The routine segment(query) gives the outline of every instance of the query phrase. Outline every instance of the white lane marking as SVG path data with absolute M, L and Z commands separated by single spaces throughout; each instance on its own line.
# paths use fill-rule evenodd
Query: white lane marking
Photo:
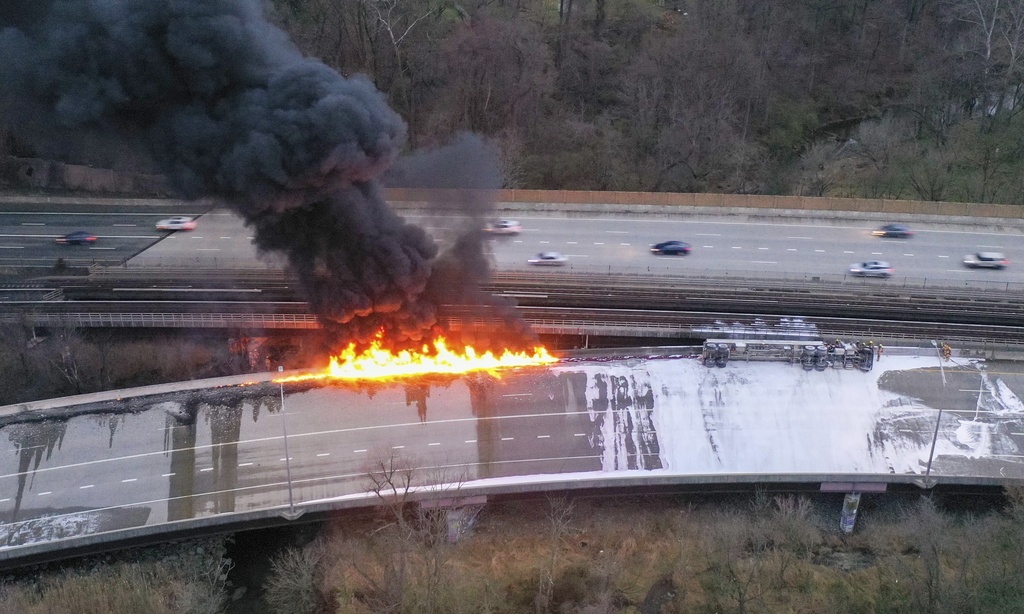
M 787 252 L 788 251 L 794 252 L 798 250 L 795 248 L 787 248 Z
M 503 437 L 502 436 L 501 441 L 511 441 L 515 439 L 512 437 Z
M 1008 434 L 1020 436 L 1023 435 L 1024 435 L 1024 432 L 1011 432 Z
M 353 453 L 364 453 L 368 451 L 365 449 L 358 449 L 353 451 L 355 452 Z
M 538 243 L 543 244 L 548 244 L 551 242 L 547 241 L 541 241 Z
M 741 250 L 743 248 L 740 246 L 732 246 L 731 249 L 737 250 Z
M 569 245 L 576 245 L 579 243 L 575 241 L 570 241 L 566 243 Z
M 89 247 L 90 250 L 113 250 L 117 248 L 111 247 Z
M 767 251 L 771 248 L 763 247 L 758 247 L 757 249 L 760 251 Z
M 289 457 L 285 458 L 283 457 L 278 460 L 281 462 L 285 462 L 289 461 L 294 460 L 294 457 Z
M 533 396 L 533 393 L 513 393 L 509 394 L 504 394 L 500 396 L 507 397 L 518 397 L 529 396 Z
M 853 254 L 856 252 L 850 251 L 845 251 L 842 253 L 847 254 Z
M 31 473 L 40 473 L 117 462 L 121 462 L 157 456 L 162 456 L 166 453 L 162 450 L 127 455 L 110 458 L 104 458 L 32 469 Z M 419 427 L 423 424 L 417 420 L 408 422 L 383 425 L 365 426 L 332 429 L 296 434 L 291 437 L 305 437 L 333 435 L 344 433 L 356 433 L 403 427 Z M 492 418 L 496 421 L 529 418 L 563 418 L 567 416 L 590 416 L 589 410 L 583 410 L 545 414 L 510 414 Z M 481 418 L 473 417 L 437 420 L 432 421 L 432 425 L 478 423 Z M 233 444 L 251 444 L 282 440 L 281 434 L 241 440 Z M 198 451 L 217 448 L 227 444 L 202 444 L 183 449 Z M 30 472 L 16 472 L 8 474 L 0 474 L 0 478 L 16 477 Z M 172 472 L 161 475 L 162 478 L 177 475 Z M 367 449 L 359 449 L 355 453 L 366 453 Z M 466 443 L 476 443 L 478 440 L 467 440 Z M 581 433 L 576 436 L 586 436 Z M 654 410 L 640 410 L 649 412 Z
M 605 245 L 605 243 L 601 242 L 596 242 L 592 244 L 596 245 Z
M 197 251 L 221 251 L 220 248 L 197 248 L 196 252 Z
M 939 255 L 938 258 L 947 258 L 948 260 L 949 256 L 943 255 Z
M 812 240 L 813 238 L 812 237 L 800 236 L 790 236 L 785 238 L 789 239 L 806 240 Z
M 907 256 L 912 257 L 915 255 L 911 253 L 904 253 L 903 256 Z
M 702 248 L 710 249 L 714 247 L 715 246 L 709 245 L 703 245 Z
M 575 433 L 574 436 L 577 437 L 582 437 L 587 436 L 583 433 Z
M 330 453 L 319 453 L 315 456 L 318 457 L 325 457 L 330 455 Z
M 172 472 L 170 473 L 166 473 L 161 475 L 161 477 L 168 477 L 175 476 L 176 474 L 176 472 Z
M 137 481 L 137 478 L 129 478 L 127 479 L 122 479 L 121 482 L 124 483 L 134 482 Z
M 999 245 L 980 245 L 977 247 L 981 248 L 1000 249 L 1003 247 Z
M 537 438 L 540 439 L 550 438 L 550 435 L 538 435 Z
M 24 249 L 24 247 L 22 246 L 0 246 L 0 249 Z
M 223 239 L 231 239 L 231 237 L 229 236 L 221 236 L 218 238 Z
M 821 249 L 815 249 L 814 251 L 817 253 L 825 253 L 825 250 Z
M 20 225 L 25 226 L 43 226 L 46 224 L 42 223 L 23 223 Z
M 8 502 L 12 499 L 8 498 L 3 498 L 5 499 L 0 499 L 0 503 L 7 502 Z
M 629 231 L 628 231 L 607 230 L 605 232 L 609 234 L 629 234 Z
M 405 446 L 403 445 L 395 445 L 397 446 L 392 446 L 392 449 L 404 449 Z
M 428 443 L 428 446 L 437 446 L 441 445 L 440 442 L 435 442 L 431 443 Z
M 621 243 L 618 245 L 623 246 L 629 246 L 632 244 L 628 243 Z
M 246 462 L 244 463 L 239 463 L 238 467 L 250 466 L 254 464 L 251 462 Z
M 512 242 L 517 243 L 523 243 L 523 241 L 521 240 L 515 240 Z
M 92 484 L 88 484 L 90 485 L 84 485 L 79 487 L 79 489 L 87 489 L 92 488 L 95 486 Z
M 135 227 L 138 225 L 134 224 L 120 223 L 116 223 L 112 225 L 115 227 Z
M 693 236 L 704 236 L 715 237 L 722 236 L 721 234 L 717 233 L 698 233 Z
M 204 468 L 200 469 L 200 472 L 208 472 L 213 470 L 212 466 L 208 468 Z
M 962 269 L 948 269 L 945 271 L 949 272 L 960 273 L 969 273 L 970 271 Z
M 38 496 L 43 496 L 52 494 L 52 491 L 46 491 L 38 493 Z
M 756 261 L 751 261 L 751 263 L 762 264 L 778 264 L 778 262 L 776 261 L 760 261 L 754 260 Z

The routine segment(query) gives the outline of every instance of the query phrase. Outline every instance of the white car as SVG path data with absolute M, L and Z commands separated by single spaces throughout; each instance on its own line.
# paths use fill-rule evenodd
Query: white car
M 870 277 L 875 277 L 888 278 L 893 274 L 893 270 L 889 263 L 881 261 L 867 261 L 860 263 L 855 263 L 851 265 L 849 270 L 850 274 L 857 276 Z
M 528 263 L 532 265 L 549 266 L 562 266 L 567 262 L 567 258 L 562 254 L 558 252 L 541 252 L 535 257 L 528 260 Z
M 502 220 L 492 224 L 485 229 L 491 234 L 500 235 L 513 235 L 521 233 L 522 228 L 519 222 L 514 220 Z
M 968 268 L 987 268 L 1000 269 L 1004 268 L 1009 264 L 1009 260 L 1001 253 L 995 252 L 979 252 L 966 255 L 963 262 Z
M 192 230 L 196 228 L 196 222 L 193 218 L 184 216 L 178 216 L 167 219 L 161 220 L 155 225 L 158 230 Z

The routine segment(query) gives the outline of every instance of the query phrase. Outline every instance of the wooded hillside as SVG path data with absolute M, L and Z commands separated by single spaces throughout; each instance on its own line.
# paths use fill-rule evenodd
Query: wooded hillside
M 507 187 L 822 195 L 1022 203 L 1022 55 L 1024 51 L 1024 0 L 528 0 L 273 0 L 273 18 L 290 32 L 300 48 L 347 75 L 366 73 L 408 123 L 412 148 L 444 143 L 459 131 L 474 131 L 498 142 L 503 153 Z

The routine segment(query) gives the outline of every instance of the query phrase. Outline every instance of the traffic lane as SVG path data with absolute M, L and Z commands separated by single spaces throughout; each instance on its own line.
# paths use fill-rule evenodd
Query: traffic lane
M 499 267 L 520 268 L 539 251 L 559 251 L 567 255 L 570 265 L 599 268 L 616 267 L 649 267 L 671 272 L 702 271 L 716 272 L 769 271 L 781 274 L 845 274 L 852 262 L 867 260 L 887 260 L 895 267 L 896 276 L 972 278 L 990 281 L 996 272 L 999 281 L 1024 281 L 1024 272 L 1011 268 L 1001 271 L 967 269 L 962 264 L 962 258 L 972 247 L 963 246 L 950 249 L 946 242 L 883 240 L 866 234 L 855 242 L 843 242 L 840 236 L 818 238 L 791 228 L 788 233 L 763 227 L 752 230 L 760 235 L 747 239 L 736 237 L 725 241 L 707 237 L 718 233 L 703 233 L 702 241 L 689 240 L 694 249 L 689 257 L 656 256 L 649 253 L 649 240 L 669 238 L 669 234 L 637 236 L 625 230 L 604 230 L 599 242 L 592 240 L 593 232 L 574 231 L 572 240 L 558 240 L 536 228 L 534 233 L 525 232 L 519 236 L 495 238 L 491 247 Z M 992 242 L 990 236 L 988 246 L 1010 242 L 1004 241 Z
M 488 244 L 500 269 L 524 269 L 527 260 L 540 251 L 559 251 L 567 255 L 570 265 L 607 269 L 618 266 L 652 268 L 651 273 L 699 271 L 705 274 L 764 271 L 787 275 L 846 274 L 851 263 L 867 260 L 887 260 L 894 266 L 897 276 L 992 280 L 995 272 L 999 281 L 1024 281 L 1024 271 L 1011 267 L 1004 271 L 971 270 L 962 265 L 963 255 L 986 246 L 1001 245 L 1007 252 L 1024 251 L 1024 236 L 976 231 L 920 230 L 911 240 L 885 239 L 870 235 L 875 226 L 859 223 L 850 225 L 767 221 L 667 220 L 525 216 L 516 218 L 525 226 L 519 235 L 489 237 Z M 173 262 L 175 258 L 232 258 L 242 261 L 254 254 L 251 235 L 231 212 L 215 211 L 203 218 L 210 220 L 190 235 L 175 236 L 131 261 L 140 265 L 157 259 Z M 456 217 L 408 215 L 408 221 L 421 224 L 437 238 L 448 236 L 466 220 Z M 691 257 L 654 257 L 649 252 L 649 244 L 676 237 L 695 246 Z
M 95 263 L 119 263 L 148 248 L 169 233 L 155 230 L 155 225 L 166 213 L 133 213 L 124 211 L 105 213 L 65 211 L 59 212 L 30 212 L 6 211 L 0 214 L 0 259 L 12 262 L 51 264 L 59 257 L 71 264 Z M 95 243 L 87 245 L 61 245 L 56 243 L 57 238 L 79 230 L 90 232 L 98 237 Z

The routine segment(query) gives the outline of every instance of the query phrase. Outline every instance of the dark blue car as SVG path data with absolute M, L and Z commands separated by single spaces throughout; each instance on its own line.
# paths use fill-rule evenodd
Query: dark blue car
M 652 245 L 650 248 L 651 253 L 665 255 L 687 255 L 691 252 L 691 248 L 690 244 L 680 241 L 673 240 Z
M 56 239 L 57 244 L 78 245 L 92 244 L 97 240 L 97 236 L 86 231 L 76 231 Z

